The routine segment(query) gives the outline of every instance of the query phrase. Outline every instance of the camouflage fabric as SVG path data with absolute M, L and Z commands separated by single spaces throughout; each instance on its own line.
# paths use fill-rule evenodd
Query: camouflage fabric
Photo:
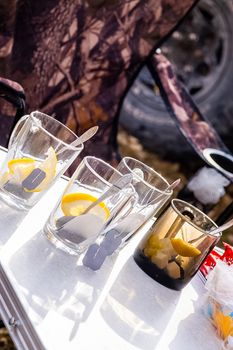
M 231 154 L 211 124 L 207 121 L 198 108 L 183 85 L 178 79 L 169 61 L 161 54 L 155 54 L 150 60 L 148 67 L 156 83 L 159 87 L 162 96 L 167 107 L 168 111 L 175 121 L 181 132 L 204 161 L 207 161 L 203 152 L 206 148 L 210 148 L 223 151 L 226 153 Z M 200 202 L 190 190 L 189 190 L 187 185 L 179 192 L 178 197 L 194 205 L 204 212 L 208 213 L 213 208 L 214 204 L 209 204 L 207 205 Z M 227 216 L 228 212 L 232 213 L 232 204 L 225 215 L 224 212 L 221 223 Z M 228 177 L 231 182 L 233 181 L 232 176 Z M 222 175 L 227 177 L 224 173 Z
M 85 1 L 77 0 L 42 0 L 38 1 L 30 0 L 10 0 L 8 11 L 6 3 L 3 9 L 7 15 L 6 23 L 2 22 L 2 33 L 0 33 L 0 41 L 6 49 L 2 53 L 4 60 L 0 73 L 20 82 L 25 89 L 29 111 L 37 109 L 50 114 L 55 114 L 57 118 L 66 124 L 79 134 L 91 126 L 97 124 L 101 127 L 95 139 L 88 143 L 82 155 L 91 154 L 101 157 L 115 164 L 119 158 L 116 139 L 119 110 L 124 97 L 140 69 L 147 59 L 197 1 L 195 0 L 185 0 L 178 2 L 174 0 L 89 0 Z
M 8 141 L 12 130 L 19 119 L 24 115 L 25 111 L 25 95 L 22 86 L 15 82 L 8 79 L 0 78 L 0 129 L 1 145 L 7 147 Z
M 181 82 L 178 80 L 170 63 L 162 54 L 155 54 L 150 61 L 149 68 L 156 82 L 160 89 L 161 94 L 171 115 L 175 120 L 180 130 L 200 156 L 205 160 L 203 153 L 203 149 L 210 148 L 221 150 L 230 153 L 229 151 L 213 127 L 204 117 Z

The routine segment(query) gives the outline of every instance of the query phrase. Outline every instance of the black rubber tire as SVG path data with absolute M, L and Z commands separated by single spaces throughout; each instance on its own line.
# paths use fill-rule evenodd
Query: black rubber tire
M 143 68 L 137 79 L 130 90 L 126 98 L 121 112 L 120 123 L 128 132 L 139 138 L 142 143 L 145 147 L 166 158 L 172 160 L 182 160 L 188 156 L 195 157 L 195 152 L 179 131 L 174 122 L 169 115 L 159 94 L 155 92 L 156 88 L 147 68 Z M 232 0 L 202 0 L 198 6 L 214 6 L 221 20 L 225 27 L 224 40 L 224 46 L 222 49 L 221 66 L 216 68 L 215 74 L 212 78 L 210 86 L 205 90 L 193 95 L 195 101 L 205 117 L 212 123 L 229 148 L 233 151 L 233 141 L 232 137 L 233 127 L 233 60 L 233 11 Z M 182 33 L 182 27 L 186 23 L 182 23 L 180 29 Z M 177 62 L 173 62 L 175 66 Z

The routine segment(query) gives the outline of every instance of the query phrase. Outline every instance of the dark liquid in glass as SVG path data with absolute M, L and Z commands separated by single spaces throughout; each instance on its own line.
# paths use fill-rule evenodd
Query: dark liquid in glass
M 177 290 L 181 290 L 191 279 L 194 276 L 183 277 L 185 278 L 179 278 L 175 279 L 169 276 L 164 270 L 157 267 L 156 264 L 152 263 L 149 258 L 146 257 L 140 249 L 136 249 L 135 253 L 134 254 L 134 259 L 138 266 L 147 274 L 156 281 L 165 286 L 171 289 Z

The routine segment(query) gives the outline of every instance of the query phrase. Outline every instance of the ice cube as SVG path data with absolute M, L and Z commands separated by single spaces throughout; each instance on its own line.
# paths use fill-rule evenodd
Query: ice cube
M 76 218 L 74 217 L 76 216 L 64 216 L 60 217 L 58 220 L 57 218 L 56 225 L 58 228 L 62 228 L 63 225 L 72 219 Z
M 61 228 L 60 230 L 56 232 L 56 236 L 57 236 L 62 239 L 62 240 L 67 242 L 71 242 L 75 244 L 79 244 L 84 242 L 86 239 L 84 236 L 79 233 L 74 232 L 65 230 L 66 229 Z
M 181 270 L 179 266 L 178 266 L 176 262 L 172 262 L 168 264 L 167 269 L 168 275 L 172 278 L 177 279 L 181 277 Z
M 163 246 L 162 251 L 163 249 L 163 253 L 167 254 L 169 256 L 177 255 L 177 253 L 173 247 L 171 242 L 170 238 L 165 238 L 161 240 L 161 242 Z
M 231 182 L 214 169 L 205 167 L 203 167 L 191 180 L 188 185 L 188 189 L 193 192 L 195 196 L 201 203 L 205 205 L 210 204 L 216 204 L 225 193 L 224 187 L 228 186 Z
M 103 227 L 103 220 L 99 217 L 90 213 L 82 215 L 73 217 L 68 216 L 71 219 L 64 223 L 62 227 L 56 233 L 60 238 L 71 242 L 77 244 L 91 238 L 94 240 Z M 59 219 L 57 224 L 61 224 L 66 220 L 62 219 L 63 220 Z
M 168 262 L 168 256 L 162 252 L 157 252 L 157 254 L 152 256 L 151 259 L 151 260 L 158 268 L 163 269 L 167 266 Z

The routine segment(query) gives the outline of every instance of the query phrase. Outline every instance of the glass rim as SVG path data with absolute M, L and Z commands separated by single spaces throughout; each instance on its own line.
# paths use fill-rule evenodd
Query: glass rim
M 128 165 L 125 160 L 132 160 L 146 168 L 146 169 L 154 175 L 159 178 L 168 186 L 170 185 L 166 178 L 157 172 L 151 167 L 139 160 L 135 158 L 128 156 L 125 157 L 123 157 L 121 161 L 123 161 L 125 166 L 128 167 L 126 168 L 132 172 L 133 172 L 133 168 L 132 170 Z M 155 190 L 160 193 L 168 196 L 172 195 L 173 191 L 171 190 L 167 191 L 167 189 L 166 189 L 163 191 L 152 185 L 150 183 L 143 179 L 135 173 L 134 172 L 135 177 L 136 177 L 151 189 Z
M 65 146 L 73 150 L 83 150 L 84 146 L 83 143 L 81 143 L 77 146 L 73 146 L 62 140 L 57 137 L 47 130 L 41 125 L 36 121 L 40 120 L 33 114 L 38 113 L 39 113 L 46 117 L 47 119 L 55 121 L 55 123 L 59 124 L 75 137 L 75 139 L 79 139 L 79 137 L 69 128 L 64 124 L 58 120 L 52 117 L 45 113 L 38 111 L 34 111 L 30 113 L 29 116 L 30 117 L 36 122 L 38 127 L 42 129 L 45 133 Z M 73 143 L 75 141 L 74 139 Z
M 110 187 L 113 184 L 111 183 L 105 179 L 95 171 L 92 167 L 89 162 L 89 160 L 93 159 L 98 161 L 106 166 L 114 172 L 121 176 L 123 176 L 123 174 L 118 170 L 112 166 L 111 165 L 100 158 L 93 156 L 87 156 L 83 158 L 83 161 L 84 163 L 93 174 L 100 180 Z
M 208 219 L 209 222 L 212 223 L 215 228 L 218 228 L 218 225 L 207 215 L 199 209 L 194 206 L 191 204 L 185 201 L 176 198 L 171 200 L 171 204 L 172 208 L 185 222 L 189 224 L 203 233 L 208 236 L 214 237 L 216 238 L 221 236 L 222 234 L 221 232 L 214 234 L 214 235 L 204 230 L 195 224 L 191 221 L 187 220 L 187 219 L 179 210 L 175 205 L 174 203 L 177 202 L 184 204 L 189 207 L 193 209 L 194 211 L 198 212 Z

